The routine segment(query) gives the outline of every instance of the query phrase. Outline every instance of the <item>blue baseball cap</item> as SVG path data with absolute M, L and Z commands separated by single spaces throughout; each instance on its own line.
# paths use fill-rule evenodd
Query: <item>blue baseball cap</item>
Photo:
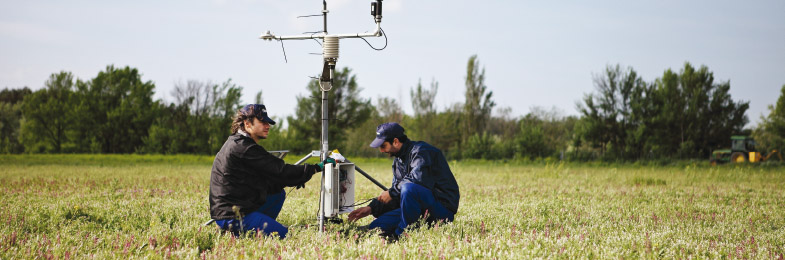
M 248 104 L 241 109 L 241 113 L 246 116 L 249 117 L 253 118 L 253 117 L 257 118 L 261 121 L 267 122 L 272 125 L 275 125 L 275 121 L 268 117 L 267 111 L 265 106 L 261 104 Z
M 385 123 L 378 126 L 376 132 L 376 137 L 369 146 L 375 149 L 379 147 L 388 139 L 400 137 L 404 136 L 404 128 L 397 123 L 393 122 Z

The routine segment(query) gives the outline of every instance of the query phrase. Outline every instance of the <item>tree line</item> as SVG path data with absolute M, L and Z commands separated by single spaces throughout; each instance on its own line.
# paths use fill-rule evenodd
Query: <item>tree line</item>
M 177 84 L 173 93 L 176 101 L 168 104 L 161 100 L 153 100 L 155 86 L 153 82 L 143 80 L 138 70 L 130 67 L 118 68 L 110 65 L 93 79 L 84 81 L 75 79 L 70 72 L 53 73 L 40 90 L 32 91 L 27 88 L 2 90 L 2 142 L 0 148 L 5 153 L 185 153 L 208 154 L 218 150 L 227 136 L 231 116 L 239 105 L 242 88 L 234 84 L 229 80 L 221 84 L 190 81 L 184 84 Z
M 378 152 L 368 146 L 378 124 L 393 121 L 402 123 L 411 139 L 426 141 L 438 147 L 451 159 L 557 158 L 571 160 L 638 160 L 684 158 L 707 158 L 712 149 L 728 147 L 731 135 L 753 133 L 764 147 L 783 147 L 785 138 L 785 85 L 780 99 L 760 126 L 753 131 L 742 129 L 748 121 L 745 113 L 750 103 L 731 99 L 729 82 L 717 82 L 707 67 L 696 68 L 687 62 L 678 72 L 668 69 L 657 79 L 647 82 L 631 68 L 608 66 L 603 73 L 594 76 L 595 91 L 588 94 L 577 104 L 580 116 L 565 116 L 557 109 L 534 107 L 525 116 L 513 118 L 511 108 L 497 106 L 493 99 L 493 92 L 485 83 L 485 71 L 476 55 L 468 59 L 464 81 L 465 101 L 439 106 L 434 102 L 440 86 L 435 79 L 425 85 L 420 81 L 409 89 L 413 114 L 404 113 L 399 100 L 385 97 L 374 100 L 362 97 L 356 76 L 348 67 L 336 70 L 332 89 L 328 96 L 330 107 L 329 143 L 349 156 L 381 156 Z M 242 88 L 230 80 L 220 83 L 190 81 L 175 84 L 172 102 L 153 99 L 155 83 L 143 80 L 136 68 L 109 66 L 92 79 L 83 81 L 66 72 L 53 73 L 40 90 L 4 89 L 0 94 L 0 152 L 5 153 L 178 153 L 213 154 L 218 151 L 228 135 L 232 115 L 241 106 Z M 269 138 L 261 143 L 269 150 L 286 150 L 301 154 L 317 149 L 320 137 L 321 105 L 318 81 L 313 80 L 306 86 L 307 94 L 297 96 L 294 114 L 275 120 L 280 123 L 271 129 Z M 256 94 L 256 103 L 264 103 L 260 92 Z

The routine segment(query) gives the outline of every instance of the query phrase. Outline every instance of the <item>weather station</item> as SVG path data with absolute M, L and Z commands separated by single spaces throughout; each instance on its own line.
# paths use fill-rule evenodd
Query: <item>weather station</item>
M 328 131 L 329 119 L 328 93 L 332 88 L 332 81 L 336 65 L 339 58 L 340 39 L 356 38 L 363 39 L 367 37 L 386 37 L 381 27 L 382 15 L 382 0 L 371 1 L 371 14 L 375 23 L 375 28 L 372 32 L 339 34 L 329 34 L 327 28 L 327 16 L 329 12 L 327 8 L 327 2 L 323 0 L 323 9 L 320 15 L 302 16 L 306 17 L 316 17 L 321 16 L 323 20 L 323 30 L 315 33 L 285 36 L 274 35 L 269 30 L 262 34 L 259 38 L 266 41 L 305 40 L 321 40 L 323 65 L 319 79 L 319 85 L 321 92 L 321 133 L 319 150 L 313 151 L 295 163 L 297 165 L 312 157 L 319 157 L 322 161 L 330 157 L 336 160 L 336 164 L 326 164 L 321 179 L 318 220 L 320 232 L 324 232 L 325 221 L 340 221 L 339 214 L 351 212 L 355 207 L 354 190 L 355 181 L 354 173 L 358 172 L 383 190 L 388 189 L 335 150 L 331 152 L 329 145 Z M 378 49 L 371 46 L 374 50 L 381 50 L 385 48 Z

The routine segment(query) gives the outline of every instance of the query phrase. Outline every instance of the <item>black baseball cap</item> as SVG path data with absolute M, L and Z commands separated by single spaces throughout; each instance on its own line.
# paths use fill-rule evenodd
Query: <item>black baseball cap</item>
M 272 125 L 275 125 L 275 121 L 268 117 L 267 111 L 265 106 L 261 104 L 248 104 L 241 109 L 241 113 L 246 116 L 249 117 L 253 117 L 257 118 L 261 121 L 267 122 Z
M 404 128 L 397 123 L 393 122 L 385 123 L 378 126 L 376 132 L 376 137 L 369 146 L 376 149 L 381 146 L 387 139 L 396 138 L 404 136 Z

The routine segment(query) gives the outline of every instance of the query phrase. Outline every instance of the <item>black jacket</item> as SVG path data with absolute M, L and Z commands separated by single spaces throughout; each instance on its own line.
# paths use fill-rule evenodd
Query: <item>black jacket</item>
M 457 213 L 460 196 L 459 188 L 457 183 L 442 152 L 438 149 L 424 142 L 418 141 L 407 141 L 395 157 L 392 165 L 393 173 L 393 178 L 392 185 L 388 191 L 392 200 L 390 203 L 384 204 L 375 199 L 368 205 L 372 208 L 372 213 L 376 218 L 386 212 L 400 207 L 400 188 L 403 183 L 415 183 L 431 190 L 434 196 L 442 205 L 453 213 Z
M 209 198 L 211 218 L 218 220 L 235 218 L 235 214 L 231 207 L 238 206 L 242 214 L 247 214 L 253 212 L 263 205 L 268 194 L 280 193 L 285 186 L 293 187 L 307 182 L 317 170 L 319 166 L 311 165 L 295 165 L 285 164 L 283 160 L 271 154 L 249 137 L 244 136 L 238 133 L 230 136 L 215 157 L 211 173 Z

